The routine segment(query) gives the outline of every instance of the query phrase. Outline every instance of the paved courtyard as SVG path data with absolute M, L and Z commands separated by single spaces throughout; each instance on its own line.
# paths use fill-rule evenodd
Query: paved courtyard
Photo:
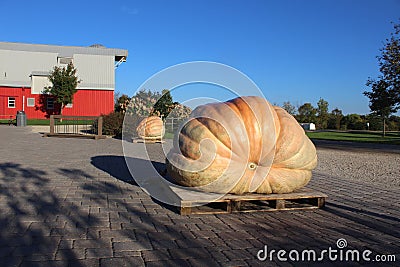
M 289 266 L 308 265 L 355 266 L 368 264 L 372 266 L 385 265 L 381 262 L 373 261 L 377 255 L 396 255 L 396 262 L 386 262 L 387 266 L 398 266 L 400 261 L 400 199 L 398 188 L 384 189 L 374 185 L 352 182 L 344 177 L 335 177 L 327 173 L 315 172 L 309 187 L 329 195 L 325 208 L 318 210 L 182 216 L 155 202 L 132 181 L 124 160 L 121 140 L 112 139 L 100 140 L 43 138 L 40 134 L 31 132 L 29 127 L 23 128 L 0 125 L 0 266 L 256 266 Z M 302 254 L 302 250 L 315 250 L 318 257 L 331 247 L 333 255 L 339 258 L 335 261 L 330 260 L 327 252 L 321 262 L 298 262 L 289 260 L 289 255 L 296 257 L 295 250 Z M 368 256 L 372 262 L 360 261 L 339 261 L 341 253 L 345 255 L 348 250 L 359 250 L 361 255 L 364 250 L 373 251 Z M 266 246 L 268 254 L 275 249 L 271 262 L 269 256 L 264 262 L 257 259 L 258 252 Z M 280 257 L 287 258 L 287 262 L 279 260 L 277 253 L 280 249 L 288 252 Z M 338 248 L 337 239 L 344 239 L 348 245 Z M 163 165 L 163 159 L 154 154 L 154 160 Z M 159 144 L 153 144 L 151 150 L 157 151 Z

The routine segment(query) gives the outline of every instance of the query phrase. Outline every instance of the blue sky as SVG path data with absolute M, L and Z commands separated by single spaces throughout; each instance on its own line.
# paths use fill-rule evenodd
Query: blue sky
M 289 101 L 297 106 L 309 101 L 315 106 L 320 97 L 328 101 L 331 109 L 338 107 L 345 113 L 369 114 L 368 99 L 362 95 L 367 77 L 375 77 L 379 74 L 376 56 L 393 29 L 391 22 L 399 22 L 400 0 L 279 0 L 183 1 L 118 1 L 28 1 L 0 0 L 1 23 L 0 41 L 86 46 L 97 43 L 110 47 L 127 49 L 129 53 L 128 60 L 117 69 L 116 80 L 116 91 L 132 96 L 148 78 L 165 68 L 188 61 L 211 61 L 226 64 L 244 73 L 256 83 L 270 102 L 278 104 Z M 173 92 L 174 100 L 184 101 L 200 94 L 221 100 L 231 97 L 227 91 L 215 86 L 187 85 Z M 158 90 L 163 88 L 146 88 Z

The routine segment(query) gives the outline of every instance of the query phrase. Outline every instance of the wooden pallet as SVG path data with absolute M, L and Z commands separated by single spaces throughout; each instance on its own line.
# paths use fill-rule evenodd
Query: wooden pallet
M 50 133 L 46 133 L 42 136 L 46 137 L 50 137 L 67 138 L 76 138 L 91 139 L 95 139 L 96 140 L 101 139 L 105 139 L 108 137 L 104 135 L 100 135 L 80 134 L 72 134 L 56 133 L 52 134 Z
M 238 195 L 228 194 L 220 198 L 210 202 L 213 196 L 218 197 L 218 195 L 214 194 L 183 190 L 174 190 L 180 199 L 180 205 L 177 209 L 181 215 L 198 214 L 219 214 L 224 213 L 247 212 L 273 211 L 292 210 L 302 210 L 322 208 L 325 204 L 325 200 L 327 195 L 311 189 L 304 188 L 292 193 L 282 194 L 254 194 Z
M 150 144 L 159 143 L 163 143 L 166 142 L 161 139 L 145 139 L 139 138 L 135 138 L 131 141 L 134 143 L 141 143 Z

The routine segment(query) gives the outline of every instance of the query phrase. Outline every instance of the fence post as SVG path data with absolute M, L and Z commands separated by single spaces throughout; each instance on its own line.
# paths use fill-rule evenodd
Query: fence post
M 98 119 L 98 135 L 101 136 L 102 136 L 102 132 L 103 118 L 101 115 Z
M 54 130 L 55 124 L 54 119 L 54 115 L 50 115 L 50 134 L 54 134 L 55 132 L 55 128 Z

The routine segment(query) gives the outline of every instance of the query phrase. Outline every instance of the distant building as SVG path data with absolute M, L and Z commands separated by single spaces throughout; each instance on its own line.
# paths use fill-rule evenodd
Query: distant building
M 86 116 L 95 116 L 113 111 L 114 107 L 115 73 L 115 68 L 121 63 L 126 61 L 128 50 L 107 48 L 101 45 L 95 45 L 88 47 L 62 46 L 35 44 L 0 42 L 0 119 L 15 115 L 17 111 L 22 110 L 26 112 L 27 118 L 45 118 L 58 112 L 54 97 L 43 93 L 44 88 L 49 85 L 48 76 L 54 66 L 67 66 L 71 61 L 77 69 L 77 75 L 81 83 L 77 86 L 78 91 L 74 96 L 73 103 L 64 108 L 63 115 Z
M 312 131 L 316 130 L 316 127 L 314 123 L 300 123 L 301 127 L 305 130 Z

